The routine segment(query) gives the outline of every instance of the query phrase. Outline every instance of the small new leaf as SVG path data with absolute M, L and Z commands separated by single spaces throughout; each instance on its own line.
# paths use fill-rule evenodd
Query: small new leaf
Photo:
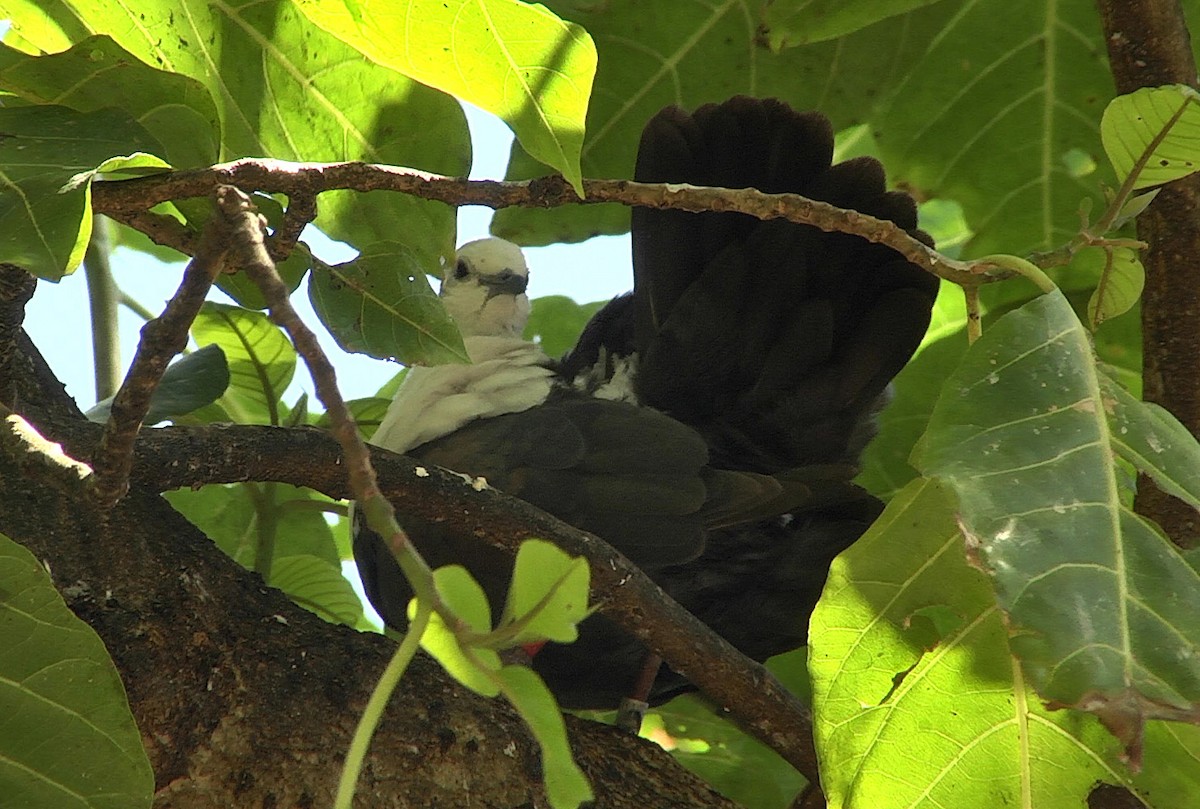
M 476 646 L 464 648 L 454 628 L 447 625 L 443 618 L 435 611 L 421 639 L 421 646 L 432 656 L 460 683 L 483 696 L 494 697 L 502 691 L 495 673 L 501 669 L 501 662 L 497 653 L 492 650 Z M 471 632 L 482 635 L 491 630 L 491 612 L 484 591 L 463 566 L 454 565 L 441 568 L 433 572 L 436 589 L 442 601 L 462 624 Z M 416 616 L 417 600 L 413 598 L 408 607 L 408 616 L 411 621 Z
M 513 644 L 544 640 L 566 643 L 572 642 L 578 637 L 577 624 L 586 617 L 590 571 L 584 559 L 570 556 L 551 543 L 536 539 L 529 539 L 522 544 L 517 554 L 513 577 L 505 610 L 504 624 L 521 622 L 522 626 L 514 637 Z
M 1153 187 L 1186 176 L 1200 169 L 1200 105 L 1200 94 L 1185 85 L 1170 85 L 1161 87 L 1141 89 L 1133 93 L 1117 97 L 1107 107 L 1101 120 L 1101 135 L 1104 148 L 1116 172 L 1118 180 L 1124 185 L 1132 178 L 1131 190 Z

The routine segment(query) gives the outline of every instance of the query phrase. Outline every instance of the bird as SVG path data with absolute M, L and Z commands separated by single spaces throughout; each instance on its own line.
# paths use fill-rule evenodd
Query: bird
M 612 544 L 671 596 L 746 655 L 757 661 L 805 645 L 808 621 L 834 557 L 860 537 L 882 510 L 882 503 L 852 482 L 892 378 L 914 354 L 928 325 L 938 280 L 884 245 L 779 219 L 761 220 L 744 214 L 634 208 L 631 217 L 634 288 L 599 309 L 566 355 L 553 359 L 522 335 L 529 315 L 528 268 L 520 247 L 494 236 L 463 245 L 444 275 L 440 299 L 462 333 L 471 364 L 411 368 L 373 437 L 373 444 L 486 482 Z M 798 112 L 783 101 L 737 96 L 690 111 L 670 105 L 648 121 L 638 147 L 635 180 L 796 193 L 892 221 L 929 245 L 909 194 L 887 190 L 883 167 L 870 157 L 833 164 L 833 128 L 820 112 Z M 600 611 L 583 620 L 576 643 L 545 643 L 529 661 L 564 708 L 615 708 L 632 695 L 656 705 L 692 686 Z M 432 567 L 462 563 L 474 574 L 499 614 L 513 562 L 505 552 L 439 523 L 399 514 L 397 518 Z M 368 597 L 390 627 L 404 628 L 411 591 L 383 541 L 356 515 L 352 525 L 354 554 Z

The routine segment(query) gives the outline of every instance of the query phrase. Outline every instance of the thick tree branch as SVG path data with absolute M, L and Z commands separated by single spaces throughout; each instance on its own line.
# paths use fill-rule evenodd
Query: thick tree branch
M 592 596 L 608 615 L 662 656 L 751 732 L 782 755 L 815 783 L 817 770 L 809 712 L 761 666 L 747 659 L 653 584 L 642 571 L 601 540 L 556 519 L 526 503 L 490 488 L 479 491 L 459 475 L 372 447 L 372 462 L 379 476 L 379 489 L 401 513 L 434 520 L 514 553 L 524 539 L 539 536 L 588 561 L 592 571 Z M 169 427 L 143 430 L 137 446 L 133 478 L 157 491 L 209 483 L 276 481 L 313 488 L 337 499 L 351 497 L 345 467 L 338 446 L 323 430 L 240 425 L 215 425 L 201 428 Z M 98 431 L 94 425 L 77 424 L 55 436 L 73 453 L 87 453 Z
M 95 182 L 92 188 L 94 209 L 121 219 L 168 200 L 208 195 L 217 185 L 228 184 L 245 190 L 313 197 L 325 190 L 392 190 L 453 205 L 552 207 L 568 204 L 618 203 L 645 207 L 700 211 L 740 212 L 764 219 L 783 218 L 829 231 L 848 232 L 893 248 L 911 262 L 942 278 L 968 286 L 1013 275 L 990 264 L 962 262 L 941 255 L 891 222 L 793 194 L 766 194 L 754 189 L 720 189 L 677 184 L 654 184 L 620 180 L 583 180 L 585 196 L 581 200 L 561 177 L 548 177 L 522 182 L 458 179 L 405 168 L 353 162 L 327 164 L 299 163 L 270 159 L 245 159 L 208 168 L 159 174 L 128 180 Z
M 1167 408 L 1195 435 L 1200 435 L 1200 387 L 1197 383 L 1196 358 L 1200 353 L 1200 218 L 1200 175 L 1195 174 L 1164 186 L 1146 212 L 1137 218 L 1138 237 L 1149 245 L 1141 257 L 1147 273 L 1142 304 L 1144 398 Z M 1125 94 L 1143 87 L 1179 83 L 1197 87 L 1197 71 L 1183 10 L 1178 0 L 1099 0 L 1110 61 L 1118 91 Z M 1191 507 L 1161 491 L 1144 475 L 1139 481 L 1136 510 L 1160 524 L 1173 541 L 1185 547 L 1200 546 L 1200 515 Z

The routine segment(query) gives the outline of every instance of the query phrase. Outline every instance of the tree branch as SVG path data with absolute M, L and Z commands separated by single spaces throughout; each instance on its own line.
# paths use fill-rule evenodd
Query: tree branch
M 219 213 L 207 223 L 194 259 L 187 265 L 178 290 L 168 302 L 161 316 L 145 324 L 131 367 L 114 399 L 104 434 L 93 456 L 94 477 L 90 485 L 98 504 L 106 506 L 114 504 L 127 490 L 133 445 L 150 405 L 153 394 L 169 362 L 186 347 L 189 329 L 218 274 L 222 271 L 231 228 L 229 219 Z
M 1196 383 L 1196 358 L 1200 352 L 1200 265 L 1195 258 L 1200 255 L 1200 175 L 1194 174 L 1163 186 L 1147 210 L 1136 219 L 1138 237 L 1149 245 L 1141 257 L 1147 273 L 1142 300 L 1143 398 L 1167 408 L 1195 435 L 1200 435 L 1200 387 Z M 1179 0 L 1099 0 L 1099 4 L 1112 71 L 1119 93 L 1130 93 L 1142 87 L 1179 83 L 1197 87 L 1197 70 L 1184 14 Z M 1140 476 L 1135 509 L 1158 523 L 1173 541 L 1185 547 L 1200 546 L 1200 517 L 1192 507 L 1158 489 L 1148 477 Z
M 560 176 L 517 182 L 460 179 L 404 168 L 356 162 L 325 164 L 292 162 L 270 159 L 244 159 L 208 168 L 166 173 L 125 180 L 95 182 L 92 187 L 94 210 L 122 219 L 167 200 L 208 195 L 217 185 L 228 184 L 245 190 L 311 197 L 328 190 L 389 190 L 455 205 L 553 207 L 568 204 L 618 203 L 652 208 L 743 213 L 762 219 L 781 218 L 835 232 L 847 232 L 894 249 L 911 262 L 940 277 L 961 284 L 978 284 L 982 276 L 990 281 L 1011 277 L 1012 273 L 988 263 L 956 261 L 940 254 L 891 222 L 793 194 L 766 194 L 754 189 L 726 189 L 662 183 L 641 183 L 624 180 L 583 180 L 585 195 L 581 200 Z
M 810 712 L 763 667 L 751 661 L 666 595 L 636 566 L 604 542 L 496 489 L 477 490 L 459 475 L 372 446 L 372 462 L 378 474 L 379 490 L 402 513 L 433 520 L 514 553 L 524 539 L 537 535 L 588 561 L 592 572 L 592 596 L 604 613 L 662 656 L 749 731 L 778 752 L 812 782 L 818 781 Z M 214 425 L 201 428 L 168 427 L 143 430 L 135 451 L 134 479 L 158 492 L 203 484 L 268 480 L 310 487 L 336 499 L 352 498 L 339 446 L 323 431 L 311 428 L 288 428 L 245 425 Z M 74 454 L 88 452 L 99 428 L 92 424 L 79 424 L 56 436 Z

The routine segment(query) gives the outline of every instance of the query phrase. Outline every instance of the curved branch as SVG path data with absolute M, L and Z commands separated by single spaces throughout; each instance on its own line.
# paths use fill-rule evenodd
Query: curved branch
M 461 476 L 372 446 L 372 462 L 379 476 L 379 489 L 401 513 L 433 519 L 514 553 L 524 539 L 534 535 L 551 541 L 569 553 L 586 558 L 592 571 L 592 599 L 602 604 L 602 611 L 655 651 L 717 703 L 725 707 L 742 726 L 778 752 L 813 783 L 818 782 L 810 712 L 761 665 L 752 662 L 660 590 L 637 566 L 599 539 L 562 522 L 520 500 L 490 488 L 478 490 Z M 209 483 L 275 481 L 310 487 L 340 500 L 351 494 L 338 444 L 324 431 L 313 428 L 289 428 L 240 425 L 215 425 L 198 428 L 168 427 L 143 430 L 137 445 L 133 476 L 142 485 L 160 491 Z M 74 455 L 90 452 L 99 428 L 77 423 L 55 436 Z
M 311 198 L 327 190 L 389 190 L 455 205 L 550 207 L 572 204 L 617 203 L 651 208 L 744 213 L 762 219 L 782 218 L 828 231 L 845 232 L 891 247 L 913 263 L 938 276 L 961 285 L 977 284 L 982 280 L 999 280 L 1013 275 L 984 262 L 962 262 L 944 256 L 913 237 L 893 223 L 795 194 L 768 194 L 752 189 L 728 189 L 664 183 L 642 183 L 624 180 L 583 180 L 584 197 L 580 199 L 562 177 L 554 176 L 519 182 L 459 179 L 406 168 L 356 162 L 326 164 L 293 162 L 271 159 L 244 159 L 207 168 L 165 173 L 125 180 L 95 182 L 92 187 L 94 210 L 121 219 L 168 200 L 208 195 L 217 185 L 226 184 L 253 191 Z

